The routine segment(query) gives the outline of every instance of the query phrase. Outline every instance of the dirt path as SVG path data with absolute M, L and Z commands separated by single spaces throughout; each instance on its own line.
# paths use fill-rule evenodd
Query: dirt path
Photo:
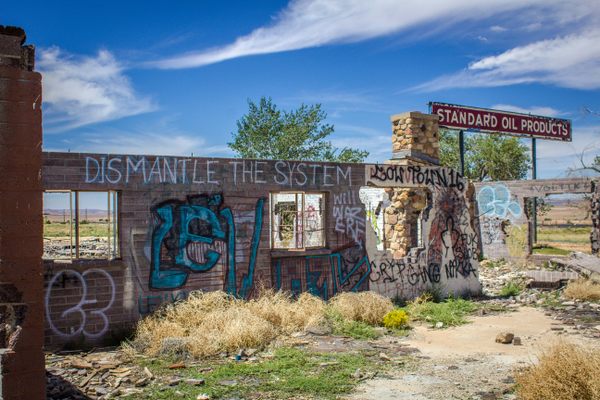
M 513 312 L 472 318 L 470 324 L 454 328 L 435 330 L 419 325 L 404 342 L 420 351 L 415 356 L 415 362 L 406 370 L 400 370 L 387 377 L 383 377 L 364 382 L 349 399 L 374 400 L 410 399 L 414 400 L 437 399 L 515 399 L 514 395 L 509 392 L 513 384 L 514 369 L 534 361 L 541 348 L 547 346 L 567 332 L 564 327 L 559 325 L 542 311 L 534 308 L 522 307 Z M 522 339 L 522 346 L 495 343 L 496 334 L 505 331 L 511 332 Z M 579 341 L 586 340 L 578 336 L 573 336 L 573 340 Z

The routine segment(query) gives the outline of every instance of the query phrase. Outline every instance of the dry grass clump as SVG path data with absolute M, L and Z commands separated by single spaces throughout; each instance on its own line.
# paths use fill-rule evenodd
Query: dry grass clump
M 340 313 L 347 320 L 364 322 L 373 325 L 380 325 L 385 315 L 394 309 L 394 305 L 390 299 L 373 292 L 357 292 L 359 293 L 347 292 L 338 294 L 331 299 L 330 306 L 334 312 Z
M 297 300 L 294 300 L 289 293 L 271 290 L 263 290 L 257 298 L 244 303 L 245 307 L 255 314 L 268 321 L 279 328 L 282 333 L 288 334 L 302 330 L 309 326 L 314 326 L 322 324 L 324 320 L 324 313 L 326 305 L 324 301 L 317 297 L 306 293 L 301 294 Z
M 560 342 L 552 347 L 541 356 L 539 364 L 532 366 L 517 376 L 517 390 L 520 400 L 542 400 L 546 399 L 559 400 L 570 400 L 574 399 L 585 400 L 600 400 L 600 349 L 587 348 L 570 343 Z
M 263 348 L 280 336 L 304 330 L 310 327 L 327 325 L 332 322 L 328 320 L 329 310 L 338 313 L 343 319 L 375 325 L 381 324 L 384 316 L 394 308 L 391 300 L 372 292 L 344 293 L 334 297 L 329 305 L 317 297 L 304 292 L 295 300 L 290 294 L 272 290 L 262 290 L 256 298 L 248 301 L 238 299 L 223 292 L 194 292 L 185 300 L 166 306 L 158 312 L 140 321 L 132 345 L 137 351 L 151 356 L 166 355 L 203 357 L 250 348 Z
M 307 327 L 323 323 L 326 305 L 321 299 L 304 293 L 296 301 L 288 294 L 265 289 L 256 299 L 248 301 L 237 299 L 223 292 L 193 292 L 186 300 L 169 305 L 153 315 L 146 318 L 138 323 L 133 346 L 145 354 L 154 356 L 165 353 L 174 354 L 186 353 L 196 357 L 204 357 L 224 352 L 232 352 L 245 348 L 263 348 L 280 335 L 303 330 Z
M 589 279 L 579 279 L 574 281 L 570 281 L 564 291 L 564 296 L 568 298 L 581 300 L 588 301 L 596 301 L 600 300 L 600 284 L 597 283 Z
M 215 310 L 208 313 L 200 325 L 188 327 L 189 347 L 188 352 L 195 357 L 203 357 L 225 352 L 234 352 L 240 349 L 249 348 L 261 348 L 270 342 L 279 335 L 279 331 L 275 325 L 255 314 L 247 308 L 236 305 L 228 308 Z

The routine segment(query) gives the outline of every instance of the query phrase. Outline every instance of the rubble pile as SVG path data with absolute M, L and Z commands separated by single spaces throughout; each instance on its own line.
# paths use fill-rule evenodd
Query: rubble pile
M 66 399 L 107 399 L 125 395 L 129 395 L 142 393 L 142 387 L 150 383 L 153 377 L 148 369 L 129 364 L 121 351 L 108 351 L 97 353 L 70 355 L 48 355 L 46 359 L 47 389 L 47 399 L 51 400 Z
M 73 239 L 73 247 L 71 244 L 71 238 L 44 238 L 44 248 L 43 259 L 69 259 L 75 256 L 75 242 Z M 107 237 L 81 237 L 79 243 L 79 253 L 81 258 L 103 258 L 108 256 L 109 252 L 109 245 Z

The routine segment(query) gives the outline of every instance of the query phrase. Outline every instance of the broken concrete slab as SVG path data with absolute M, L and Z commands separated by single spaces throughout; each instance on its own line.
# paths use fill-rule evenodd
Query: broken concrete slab
M 551 262 L 565 268 L 570 269 L 582 275 L 600 280 L 600 257 L 579 252 L 574 252 L 567 258 L 555 258 L 551 259 Z
M 532 270 L 525 273 L 527 278 L 531 279 L 528 285 L 531 288 L 539 288 L 556 289 L 566 284 L 570 280 L 576 279 L 580 277 L 579 273 L 573 272 L 552 271 L 540 270 Z

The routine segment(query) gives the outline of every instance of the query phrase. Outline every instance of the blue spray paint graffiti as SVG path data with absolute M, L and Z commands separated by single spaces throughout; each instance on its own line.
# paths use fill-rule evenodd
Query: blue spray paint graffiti
M 356 291 L 368 289 L 368 278 L 371 272 L 371 264 L 363 249 L 358 244 L 327 255 L 315 255 L 274 260 L 273 269 L 274 282 L 276 290 L 290 290 L 295 296 L 304 291 L 320 297 L 326 300 L 340 291 Z M 283 276 L 286 276 L 287 282 L 283 282 Z
M 504 185 L 499 184 L 492 186 L 485 186 L 480 189 L 477 198 L 480 215 L 485 215 L 489 217 L 498 217 L 502 219 L 511 218 L 509 217 L 519 218 L 522 213 L 522 209 L 518 202 L 512 200 L 510 190 Z
M 235 223 L 233 213 L 229 207 L 223 207 L 223 196 L 221 194 L 188 196 L 187 202 L 168 200 L 153 207 L 152 212 L 158 222 L 152 233 L 151 248 L 151 269 L 149 277 L 149 289 L 168 290 L 181 288 L 185 285 L 190 273 L 200 273 L 209 271 L 221 260 L 228 268 L 224 290 L 231 294 L 245 298 L 253 286 L 256 255 L 260 242 L 260 235 L 262 230 L 264 198 L 257 199 L 255 210 L 255 221 L 247 273 L 243 275 L 239 290 L 237 284 Z M 212 245 L 219 241 L 226 245 L 227 251 L 225 255 L 213 249 L 205 249 L 201 262 L 190 255 L 187 247 L 191 244 L 201 244 Z M 166 261 L 162 250 L 166 249 Z

